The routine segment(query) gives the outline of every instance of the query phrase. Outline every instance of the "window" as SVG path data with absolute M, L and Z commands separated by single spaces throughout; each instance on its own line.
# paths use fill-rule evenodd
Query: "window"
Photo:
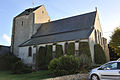
M 22 27 L 23 25 L 23 20 L 22 22 Z
M 113 63 L 109 63 L 102 66 L 102 69 L 105 70 L 116 70 L 117 68 L 117 62 L 111 62 Z
M 99 30 L 97 30 L 98 40 L 99 45 L 100 43 L 100 37 Z
M 117 68 L 120 69 L 120 62 L 118 62 Z
M 67 41 L 65 44 L 65 55 L 67 53 L 68 43 Z
M 28 52 L 28 56 L 31 57 L 32 55 L 32 47 L 29 47 Z
M 97 33 L 95 29 L 95 41 L 97 44 Z
M 100 44 L 102 44 L 101 33 L 100 31 Z

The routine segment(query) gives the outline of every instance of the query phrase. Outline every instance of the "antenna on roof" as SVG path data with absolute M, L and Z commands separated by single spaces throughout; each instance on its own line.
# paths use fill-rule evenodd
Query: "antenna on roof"
M 34 9 L 34 2 L 35 4 L 34 0 L 32 0 L 32 5 Z

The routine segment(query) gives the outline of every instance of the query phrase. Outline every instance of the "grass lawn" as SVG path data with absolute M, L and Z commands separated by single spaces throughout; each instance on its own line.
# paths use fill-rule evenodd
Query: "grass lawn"
M 48 75 L 50 73 L 48 71 L 42 70 L 43 71 L 34 72 L 26 74 L 11 74 L 11 71 L 0 71 L 0 80 L 39 80 L 47 78 L 48 78 L 52 77 Z

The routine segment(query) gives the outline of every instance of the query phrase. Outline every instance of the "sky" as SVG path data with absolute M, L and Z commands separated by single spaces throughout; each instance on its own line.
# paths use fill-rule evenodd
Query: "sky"
M 63 18 L 69 17 L 86 13 L 90 12 L 95 11 L 95 7 L 97 7 L 98 12 L 102 29 L 103 31 L 103 36 L 107 38 L 109 43 L 110 37 L 112 33 L 116 27 L 120 26 L 120 0 L 1 0 L 0 5 L 0 45 L 3 45 L 10 46 L 11 42 L 11 36 L 12 30 L 13 18 L 23 11 L 28 8 L 32 8 L 37 6 L 44 5 L 52 21 L 55 20 L 57 20 Z

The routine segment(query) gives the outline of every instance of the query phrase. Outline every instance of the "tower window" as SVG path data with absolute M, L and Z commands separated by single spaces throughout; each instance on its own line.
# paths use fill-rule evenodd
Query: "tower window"
M 22 22 L 22 27 L 23 25 L 23 20 Z
M 29 47 L 28 52 L 28 56 L 31 57 L 32 55 L 32 47 Z

